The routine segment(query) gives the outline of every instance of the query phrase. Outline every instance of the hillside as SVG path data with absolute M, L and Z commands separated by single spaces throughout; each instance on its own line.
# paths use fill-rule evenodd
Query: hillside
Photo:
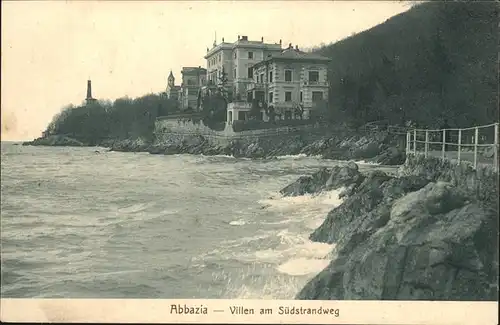
M 329 72 L 330 88 L 330 106 L 333 120 L 347 118 L 360 123 L 387 118 L 393 123 L 400 123 L 406 120 L 411 120 L 422 126 L 434 126 L 440 124 L 445 117 L 451 126 L 469 126 L 473 124 L 487 124 L 498 119 L 498 4 L 491 2 L 428 2 L 416 6 L 404 13 L 393 17 L 382 24 L 336 43 L 314 50 L 320 54 L 332 58 Z
M 320 110 L 322 115 L 327 115 L 327 119 L 335 123 L 350 122 L 355 127 L 369 122 L 384 119 L 393 124 L 403 124 L 410 120 L 422 127 L 439 127 L 445 118 L 451 127 L 467 127 L 473 125 L 489 124 L 498 119 L 498 5 L 493 2 L 428 2 L 416 6 L 408 11 L 389 19 L 384 23 L 336 43 L 314 50 L 318 53 L 332 59 L 329 69 L 330 93 L 329 109 Z M 176 104 L 160 95 L 147 95 L 136 99 L 120 99 L 112 103 L 98 103 L 93 107 L 70 107 L 54 118 L 43 135 L 65 135 L 85 143 L 95 144 L 107 139 L 152 138 L 155 118 L 177 110 Z

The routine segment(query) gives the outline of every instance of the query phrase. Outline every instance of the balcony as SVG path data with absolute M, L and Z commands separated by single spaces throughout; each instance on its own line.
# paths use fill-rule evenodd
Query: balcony
M 318 81 L 310 81 L 307 80 L 303 81 L 303 86 L 306 87 L 328 87 L 329 85 L 329 83 L 328 82 Z
M 299 103 L 298 102 L 290 101 L 284 102 L 286 101 L 282 101 L 280 102 L 276 102 L 268 104 L 271 105 L 275 107 L 275 108 L 286 109 L 284 110 L 293 109 L 299 107 Z
M 249 110 L 252 108 L 252 104 L 244 101 L 235 101 L 228 104 L 228 110 Z
M 247 91 L 251 91 L 255 90 L 257 91 L 261 91 L 265 90 L 265 84 L 263 83 L 257 83 L 253 82 L 247 85 Z

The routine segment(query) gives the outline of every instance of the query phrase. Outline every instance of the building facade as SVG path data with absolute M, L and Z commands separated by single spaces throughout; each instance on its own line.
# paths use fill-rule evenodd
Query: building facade
M 236 120 L 244 120 L 249 118 L 249 112 L 251 108 L 251 102 L 256 101 L 261 108 L 261 116 L 264 121 L 269 120 L 269 111 L 272 111 L 276 119 L 306 119 L 310 117 L 312 112 L 320 103 L 325 105 L 328 100 L 329 87 L 327 71 L 330 59 L 311 53 L 300 51 L 297 47 L 293 48 L 291 43 L 288 48 L 277 53 L 271 53 L 266 57 L 252 65 L 252 77 L 245 81 L 246 91 L 245 102 L 234 102 L 229 104 L 227 120 L 230 124 Z
M 170 73 L 168 77 L 166 92 L 168 99 L 179 100 L 180 86 L 176 86 L 175 83 L 175 78 L 173 75 L 172 71 L 170 71 Z
M 183 67 L 181 72 L 182 76 L 182 83 L 180 89 L 180 93 L 179 100 L 181 104 L 181 108 L 184 110 L 190 109 L 193 110 L 198 110 L 198 94 L 202 86 L 206 84 L 207 70 L 201 67 Z
M 169 99 L 177 100 L 181 109 L 186 110 L 190 109 L 195 110 L 197 109 L 197 105 L 198 93 L 201 87 L 206 84 L 206 69 L 199 67 L 183 67 L 181 72 L 182 76 L 182 81 L 181 86 L 175 85 L 175 78 L 171 70 L 168 79 L 166 93 Z
M 209 86 L 217 84 L 220 74 L 225 73 L 227 80 L 226 86 L 229 94 L 236 100 L 246 100 L 248 84 L 252 83 L 254 78 L 253 67 L 256 63 L 260 62 L 270 55 L 276 54 L 281 52 L 281 41 L 278 43 L 265 43 L 263 38 L 259 41 L 250 41 L 247 36 L 238 36 L 237 42 L 231 43 L 226 43 L 223 38 L 221 43 L 217 45 L 214 41 L 212 49 L 207 48 L 207 52 L 205 56 L 207 67 L 207 81 Z

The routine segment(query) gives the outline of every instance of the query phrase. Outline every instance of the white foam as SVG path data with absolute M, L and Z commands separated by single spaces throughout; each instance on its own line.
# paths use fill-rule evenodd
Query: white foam
M 306 154 L 299 154 L 295 155 L 288 155 L 278 156 L 275 158 L 280 159 L 298 159 L 308 157 Z
M 236 220 L 229 222 L 230 225 L 237 226 L 245 225 L 246 223 L 245 221 L 240 219 L 241 220 Z
M 299 258 L 295 258 L 297 259 L 292 259 L 280 265 L 277 270 L 282 273 L 294 276 L 302 276 L 311 274 L 315 274 L 319 272 L 325 268 L 330 262 L 330 260 L 324 259 L 315 259 Z
M 381 164 L 379 163 L 371 162 L 363 160 L 359 160 L 361 161 L 355 161 L 356 164 L 361 165 L 366 165 L 377 166 L 381 166 Z
M 262 209 L 272 213 L 273 219 L 257 221 L 264 231 L 252 236 L 229 241 L 223 241 L 218 248 L 204 256 L 219 259 L 235 259 L 245 263 L 249 268 L 241 269 L 237 275 L 221 274 L 214 274 L 214 276 L 224 276 L 228 277 L 227 297 L 243 299 L 292 299 L 308 280 L 327 266 L 331 262 L 334 245 L 309 241 L 311 230 L 317 228 L 323 221 L 330 210 L 342 203 L 339 195 L 343 189 L 332 190 L 313 195 L 307 195 L 291 197 L 284 197 L 275 193 L 269 198 L 258 202 L 263 205 Z M 232 220 L 229 224 L 238 225 L 242 224 L 244 220 Z M 254 241 L 259 241 L 256 246 Z
M 341 204 L 343 200 L 339 198 L 339 194 L 345 189 L 340 188 L 338 189 L 329 191 L 325 191 L 315 195 L 307 194 L 300 196 L 296 196 L 284 197 L 280 195 L 276 195 L 268 199 L 260 200 L 258 202 L 263 205 L 263 208 L 271 210 L 294 210 L 298 209 L 305 210 L 319 210 L 327 212 L 333 208 Z
M 261 221 L 259 224 L 266 225 L 275 225 L 286 224 L 291 223 L 295 221 L 295 222 L 299 222 L 298 220 L 294 220 L 290 218 L 291 219 L 285 219 L 280 221 L 272 222 Z
M 265 233 L 263 233 L 253 236 L 249 237 L 245 237 L 235 240 L 226 240 L 221 242 L 221 246 L 224 247 L 236 247 L 245 245 L 251 242 L 261 240 L 269 237 L 272 234 L 269 232 Z
M 123 208 L 119 208 L 118 211 L 120 213 L 130 214 L 139 212 L 144 210 L 147 209 L 150 204 L 146 203 L 139 203 Z

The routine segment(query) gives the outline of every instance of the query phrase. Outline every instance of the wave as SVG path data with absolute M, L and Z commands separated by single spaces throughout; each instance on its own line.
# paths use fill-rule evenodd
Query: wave
M 247 224 L 246 223 L 246 221 L 239 219 L 240 220 L 236 220 L 229 222 L 229 225 L 235 226 L 239 226 Z
M 260 232 L 253 236 L 227 241 L 222 241 L 218 248 L 193 260 L 200 262 L 194 264 L 200 266 L 212 265 L 211 269 L 215 278 L 227 280 L 227 289 L 223 294 L 225 298 L 248 299 L 292 299 L 301 288 L 315 275 L 325 268 L 332 260 L 332 252 L 335 245 L 313 242 L 309 238 L 310 232 L 321 224 L 330 210 L 343 202 L 339 197 L 342 189 L 338 189 L 314 195 L 307 195 L 291 197 L 283 197 L 275 192 L 270 198 L 257 201 L 264 211 L 260 219 L 250 223 L 243 219 L 232 220 L 229 224 L 234 225 L 252 224 L 261 225 Z M 239 267 L 226 269 L 225 265 L 240 265 Z M 266 217 L 272 217 L 272 220 L 265 220 Z

